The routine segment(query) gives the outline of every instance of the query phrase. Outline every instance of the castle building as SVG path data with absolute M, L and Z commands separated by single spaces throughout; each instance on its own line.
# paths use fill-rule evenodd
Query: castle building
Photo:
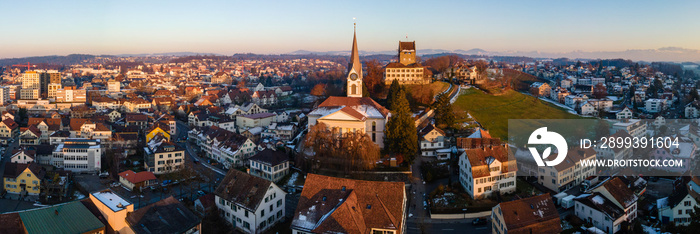
M 398 56 L 398 62 L 389 63 L 385 68 L 385 75 L 384 80 L 385 84 L 390 84 L 395 80 L 399 82 L 399 84 L 425 84 L 430 83 L 430 79 L 425 74 L 426 70 L 421 64 L 417 62 L 416 53 L 415 41 L 409 42 L 403 42 L 399 41 Z

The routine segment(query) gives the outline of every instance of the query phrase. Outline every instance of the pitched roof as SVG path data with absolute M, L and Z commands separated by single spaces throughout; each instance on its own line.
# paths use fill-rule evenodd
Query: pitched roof
M 277 151 L 270 149 L 266 149 L 251 157 L 249 160 L 261 162 L 265 163 L 269 165 L 274 166 L 280 164 L 284 162 L 289 161 L 289 156 L 284 152 L 277 150 Z
M 350 97 L 330 96 L 323 102 L 317 108 L 327 108 L 352 107 L 362 107 L 362 106 L 371 108 L 379 112 L 383 117 L 387 117 L 389 113 L 389 110 L 380 105 L 372 99 L 368 97 Z M 365 110 L 364 112 L 368 112 L 370 110 Z
M 557 165 L 554 166 L 555 169 L 560 172 L 569 168 L 573 167 L 578 162 L 591 156 L 595 157 L 596 153 L 595 149 L 589 148 L 584 149 L 579 147 L 575 147 L 568 150 L 567 155 L 563 161 Z M 553 154 L 549 156 L 554 159 L 559 154 Z
M 502 163 L 501 170 L 502 173 L 511 172 L 517 171 L 517 166 L 514 157 L 510 156 L 508 147 L 504 146 L 491 146 L 493 147 L 488 147 L 473 149 L 467 149 L 464 153 L 468 159 L 472 169 L 472 174 L 473 178 L 477 178 L 487 176 L 491 175 L 488 167 L 494 159 Z M 485 166 L 487 167 L 480 167 Z
M 402 233 L 403 222 L 402 218 L 405 210 L 405 185 L 401 182 L 385 182 L 357 180 L 331 177 L 313 174 L 308 174 L 292 223 L 292 228 L 318 233 L 369 233 L 372 228 L 378 228 L 394 230 L 398 233 Z
M 135 233 L 184 233 L 198 225 L 201 224 L 201 220 L 174 197 L 169 197 L 134 211 L 127 215 L 126 220 L 129 225 Z
M 105 225 L 101 222 L 79 201 L 64 203 L 59 205 L 19 212 L 22 221 L 28 233 L 85 233 L 105 229 Z
M 227 174 L 216 189 L 214 194 L 227 201 L 235 203 L 251 211 L 256 211 L 258 206 L 259 206 L 272 182 L 240 171 L 235 169 L 229 170 Z
M 131 170 L 129 170 L 119 173 L 119 176 L 134 184 L 146 181 L 152 180 L 156 180 L 155 176 L 152 172 L 144 171 L 136 173 Z
M 586 196 L 576 198 L 575 200 L 585 205 L 595 209 L 602 212 L 610 217 L 615 220 L 621 217 L 625 212 L 611 201 L 607 198 L 598 192 L 595 192 L 591 194 Z
M 424 136 L 434 130 L 438 131 L 438 132 L 444 136 L 445 135 L 444 131 L 436 127 L 431 123 L 425 127 L 422 129 L 421 129 L 419 134 L 420 136 Z
M 8 118 L 4 120 L 1 122 L 9 128 L 12 129 L 18 128 L 20 126 L 12 119 Z
M 478 127 L 475 132 L 471 134 L 468 138 L 492 138 L 488 131 L 480 127 Z
M 415 41 L 407 42 L 405 42 L 399 41 L 399 51 L 408 50 L 415 50 Z
M 505 202 L 500 203 L 499 205 L 505 225 L 508 233 L 558 233 L 562 231 L 560 224 L 560 216 L 549 194 L 546 193 L 542 195 Z
M 19 213 L 7 213 L 3 214 L 0 214 L 0 233 L 7 234 L 22 234 L 24 233 L 24 229 Z
M 612 196 L 615 200 L 625 208 L 626 208 L 637 202 L 637 198 L 633 191 L 627 187 L 627 186 L 623 181 L 616 177 L 607 181 L 602 185 Z
M 37 178 L 43 178 L 45 174 L 45 170 L 40 166 L 36 163 L 23 164 L 21 163 L 15 163 L 7 162 L 5 166 L 5 170 L 3 176 L 3 178 L 16 178 L 28 168 Z

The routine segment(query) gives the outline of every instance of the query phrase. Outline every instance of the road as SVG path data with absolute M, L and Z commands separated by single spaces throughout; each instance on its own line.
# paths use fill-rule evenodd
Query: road
M 192 166 L 196 169 L 198 168 L 197 164 L 201 165 L 214 172 L 222 177 L 226 175 L 226 171 L 211 165 L 205 160 L 199 157 L 194 149 L 199 147 L 192 145 L 187 141 L 178 143 L 178 145 L 186 149 L 187 153 L 186 154 L 186 158 L 188 166 Z M 176 122 L 177 130 L 177 139 L 181 139 L 183 137 L 187 138 L 188 131 L 190 130 L 188 126 L 184 122 L 178 121 Z M 194 162 L 195 158 L 199 162 L 195 164 Z

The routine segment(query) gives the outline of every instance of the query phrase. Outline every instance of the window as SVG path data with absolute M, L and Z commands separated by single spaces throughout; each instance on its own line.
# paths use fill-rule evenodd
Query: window
M 691 202 L 689 201 L 684 201 L 684 206 L 691 206 Z
M 682 210 L 678 210 L 678 214 L 681 215 L 682 215 Z
M 261 216 L 262 218 L 265 214 L 265 210 L 261 210 Z
M 247 217 L 249 216 L 249 214 L 248 210 L 245 210 L 244 216 Z

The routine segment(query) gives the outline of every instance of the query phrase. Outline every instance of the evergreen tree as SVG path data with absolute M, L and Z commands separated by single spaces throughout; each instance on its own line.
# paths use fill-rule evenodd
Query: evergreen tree
M 438 126 L 448 128 L 452 127 L 455 121 L 455 116 L 449 99 L 449 95 L 440 95 L 436 101 L 434 109 L 435 113 L 435 121 Z
M 394 110 L 393 107 L 393 103 L 397 98 L 397 96 L 400 90 L 401 90 L 401 86 L 399 84 L 395 79 L 391 84 L 387 97 L 387 103 L 390 110 Z
M 410 111 L 409 104 L 404 91 L 400 89 L 397 94 L 393 106 L 392 114 L 386 125 L 384 143 L 385 148 L 388 152 L 402 155 L 407 162 L 412 163 L 416 153 L 418 144 L 415 124 Z

